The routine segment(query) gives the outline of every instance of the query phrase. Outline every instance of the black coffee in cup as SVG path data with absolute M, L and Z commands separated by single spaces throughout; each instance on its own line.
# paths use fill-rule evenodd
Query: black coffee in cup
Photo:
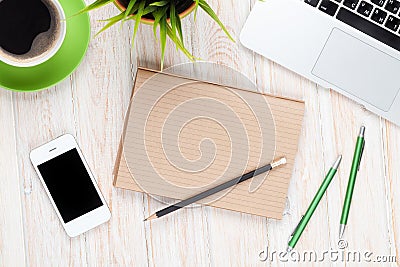
M 55 46 L 60 38 L 61 32 L 61 16 L 53 0 L 0 0 L 0 58 L 3 58 L 22 63 L 28 61 L 28 62 L 42 57 Z

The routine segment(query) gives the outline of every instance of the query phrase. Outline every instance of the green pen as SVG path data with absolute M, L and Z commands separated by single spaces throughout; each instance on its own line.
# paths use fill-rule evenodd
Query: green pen
M 341 239 L 344 233 L 348 218 L 352 197 L 356 179 L 356 177 L 360 167 L 360 164 L 364 149 L 365 145 L 365 137 L 364 139 L 365 132 L 365 128 L 366 127 L 362 126 L 358 137 L 352 163 L 351 171 L 350 174 L 346 193 L 341 216 L 339 234 L 339 239 Z
M 340 155 L 330 169 L 327 174 L 310 205 L 293 232 L 289 238 L 289 240 L 287 248 L 287 252 L 291 252 L 295 246 L 305 228 L 312 216 L 321 199 L 326 191 L 329 185 L 336 173 L 341 161 L 342 156 Z

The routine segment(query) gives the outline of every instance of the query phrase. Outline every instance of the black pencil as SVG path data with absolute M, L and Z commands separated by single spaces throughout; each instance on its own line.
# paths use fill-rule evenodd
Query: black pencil
M 167 207 L 153 214 L 144 220 L 145 221 L 154 219 L 159 218 L 175 211 L 181 208 L 196 202 L 207 197 L 245 181 L 258 175 L 266 172 L 272 169 L 281 165 L 286 164 L 286 159 L 287 158 L 283 157 L 278 160 L 274 161 L 269 164 L 247 173 L 234 179 L 230 180 L 215 187 L 198 194 L 187 199 L 179 202 L 173 205 Z

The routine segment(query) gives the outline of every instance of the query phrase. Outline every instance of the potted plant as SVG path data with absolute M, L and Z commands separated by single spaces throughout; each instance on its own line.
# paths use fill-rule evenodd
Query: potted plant
M 161 49 L 161 70 L 163 67 L 167 35 L 171 39 L 179 50 L 181 50 L 192 62 L 196 59 L 185 47 L 183 38 L 183 34 L 181 24 L 181 19 L 193 11 L 195 12 L 195 18 L 199 7 L 207 13 L 222 29 L 231 40 L 234 41 L 232 37 L 211 7 L 207 4 L 206 0 L 97 0 L 89 5 L 78 13 L 78 14 L 90 11 L 101 7 L 105 5 L 113 3 L 118 7 L 121 12 L 117 15 L 106 20 L 106 25 L 96 34 L 98 34 L 119 22 L 124 22 L 128 20 L 135 20 L 133 36 L 133 44 L 140 23 L 153 25 L 154 36 L 157 40 L 157 30 L 159 27 L 159 38 Z

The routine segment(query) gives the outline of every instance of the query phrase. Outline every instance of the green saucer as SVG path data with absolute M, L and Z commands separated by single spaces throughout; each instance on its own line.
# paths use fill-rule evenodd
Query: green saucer
M 82 60 L 87 50 L 90 38 L 90 25 L 89 16 L 84 14 L 69 18 L 86 6 L 82 0 L 59 0 L 64 10 L 67 20 L 67 29 L 64 41 L 59 51 L 49 60 L 37 66 L 31 67 L 16 67 L 0 62 L 0 88 L 4 88 L 17 91 L 24 91 L 24 92 L 41 90 L 52 86 L 60 82 L 70 75 L 75 70 Z

